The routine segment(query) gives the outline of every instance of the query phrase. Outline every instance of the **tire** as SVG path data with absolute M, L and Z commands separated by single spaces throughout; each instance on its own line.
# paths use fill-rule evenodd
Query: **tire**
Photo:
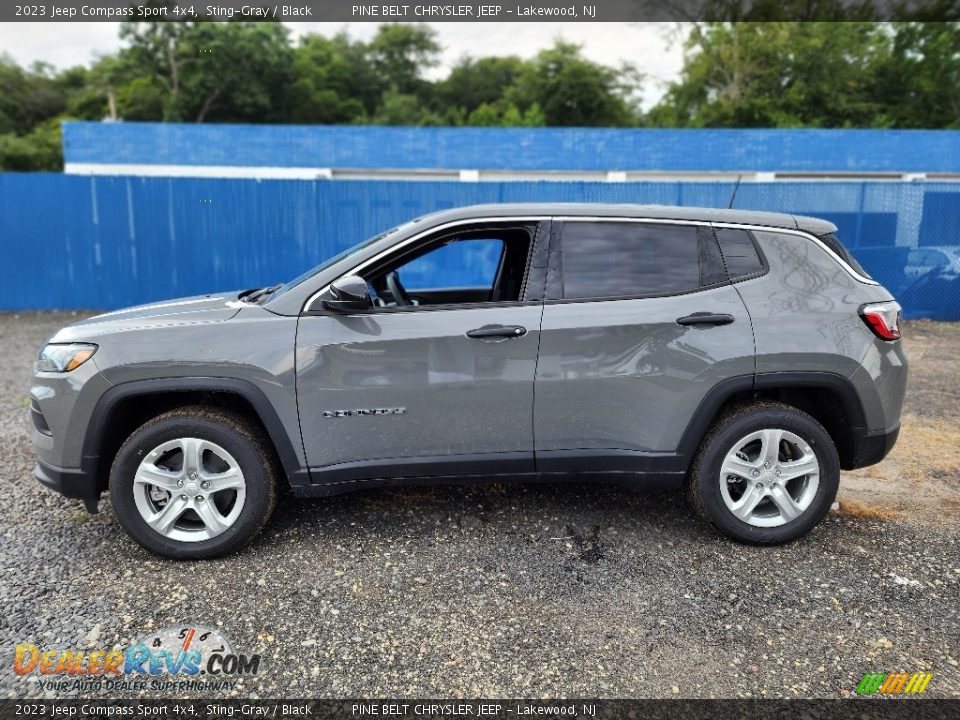
M 135 541 L 150 552 L 173 559 L 197 559 L 218 557 L 235 552 L 252 540 L 267 523 L 276 505 L 278 472 L 272 451 L 243 418 L 220 409 L 196 406 L 178 409 L 157 416 L 133 432 L 122 445 L 113 462 L 110 477 L 111 500 L 120 524 Z
M 691 503 L 698 513 L 728 537 L 749 544 L 770 545 L 787 543 L 805 535 L 825 517 L 836 497 L 840 474 L 839 457 L 831 437 L 813 417 L 786 404 L 763 402 L 738 407 L 717 420 L 706 435 L 693 461 L 688 478 L 688 491 Z

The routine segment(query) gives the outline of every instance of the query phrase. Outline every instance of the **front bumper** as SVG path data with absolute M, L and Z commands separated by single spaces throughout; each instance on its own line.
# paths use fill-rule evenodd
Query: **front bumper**
M 897 441 L 901 426 L 899 422 L 894 426 L 886 430 L 876 431 L 859 431 L 854 428 L 853 439 L 853 455 L 851 467 L 843 469 L 854 469 L 866 467 L 881 462 L 889 453 Z
M 95 478 L 92 473 L 81 469 L 67 469 L 55 467 L 38 460 L 33 471 L 34 477 L 43 485 L 69 498 L 82 499 L 87 511 L 94 514 L 98 512 L 98 504 L 100 495 Z

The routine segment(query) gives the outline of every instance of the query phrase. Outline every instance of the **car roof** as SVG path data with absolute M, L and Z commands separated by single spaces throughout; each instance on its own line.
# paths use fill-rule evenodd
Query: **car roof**
M 819 236 L 838 230 L 834 224 L 826 220 L 811 217 L 778 213 L 742 210 L 658 205 L 589 203 L 509 203 L 475 205 L 440 211 L 418 218 L 417 222 L 432 225 L 461 220 L 517 216 L 569 216 L 612 217 L 681 220 L 755 225 L 788 229 L 799 229 Z

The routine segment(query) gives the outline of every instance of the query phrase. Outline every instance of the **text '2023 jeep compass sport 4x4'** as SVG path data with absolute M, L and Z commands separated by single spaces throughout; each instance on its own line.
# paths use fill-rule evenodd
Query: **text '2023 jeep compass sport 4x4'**
M 282 485 L 301 496 L 327 495 L 376 485 L 490 479 L 577 479 L 687 488 L 694 507 L 725 535 L 754 544 L 782 543 L 806 533 L 824 517 L 837 493 L 840 471 L 880 462 L 897 438 L 908 365 L 899 340 L 899 306 L 838 242 L 831 222 L 798 216 L 708 209 L 593 205 L 498 205 L 434 213 L 375 236 L 282 286 L 176 300 L 111 312 L 61 329 L 41 350 L 30 392 L 37 479 L 94 510 L 107 489 L 120 523 L 137 542 L 156 553 L 184 559 L 222 555 L 247 543 L 267 523 Z

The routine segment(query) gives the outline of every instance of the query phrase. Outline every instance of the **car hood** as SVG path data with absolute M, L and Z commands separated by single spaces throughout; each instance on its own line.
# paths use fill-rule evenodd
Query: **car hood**
M 52 338 L 50 342 L 68 342 L 88 338 L 107 333 L 151 327 L 196 324 L 225 321 L 235 316 L 243 305 L 238 299 L 239 291 L 193 296 L 126 308 L 102 314 L 80 321 L 62 329 Z

